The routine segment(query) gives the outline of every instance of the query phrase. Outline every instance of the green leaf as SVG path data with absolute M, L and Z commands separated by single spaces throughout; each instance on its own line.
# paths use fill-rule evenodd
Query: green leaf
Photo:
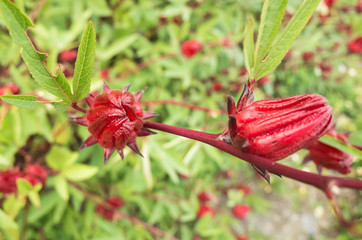
M 288 24 L 271 48 L 269 52 L 263 61 L 258 63 L 258 68 L 255 69 L 255 78 L 258 79 L 270 73 L 279 65 L 286 54 L 291 47 L 293 43 L 302 30 L 306 25 L 321 0 L 305 0 L 301 5 Z
M 93 22 L 90 20 L 83 34 L 81 42 L 78 51 L 77 58 L 75 66 L 73 82 L 73 90 L 75 101 L 76 102 L 85 97 L 89 93 L 90 89 L 91 77 L 93 70 L 94 66 L 95 52 L 96 36 Z
M 67 148 L 54 145 L 46 156 L 46 161 L 48 165 L 52 168 L 56 170 L 60 170 L 60 171 L 73 165 L 76 160 L 77 160 L 79 156 L 79 152 L 72 152 L 67 149 Z
M 5 239 L 18 239 L 19 234 L 18 230 L 18 226 L 16 222 L 2 210 L 0 208 L 0 229 L 2 229 L 7 237 L 9 237 Z M 2 236 L 1 234 L 0 236 Z
M 250 77 L 250 78 L 254 78 L 254 73 L 253 69 L 254 65 L 254 23 L 252 19 L 250 17 L 247 21 L 244 33 L 245 36 L 244 39 L 243 49 L 245 61 L 245 65 Z
M 63 170 L 62 173 L 65 177 L 66 179 L 77 182 L 79 181 L 83 181 L 89 179 L 95 175 L 98 171 L 98 168 L 94 166 L 90 166 L 83 164 L 75 164 L 70 167 L 66 169 Z
M 16 43 L 22 47 L 22 56 L 24 60 L 28 67 L 31 74 L 37 83 L 39 83 L 42 87 L 55 96 L 59 97 L 67 103 L 71 103 L 73 99 L 68 82 L 64 78 L 60 78 L 52 76 L 44 63 L 45 59 L 45 54 L 37 52 L 28 37 L 26 33 L 26 29 L 32 26 L 31 22 L 15 5 L 11 3 L 7 0 L 0 0 L 0 8 L 10 33 L 13 39 Z
M 98 51 L 97 55 L 100 59 L 105 60 L 107 60 L 118 54 L 122 51 L 128 47 L 133 43 L 139 38 L 139 35 L 138 34 L 134 34 L 123 38 L 119 39 L 113 42 L 108 48 L 101 51 Z
M 42 185 L 40 184 L 38 184 L 34 186 L 29 182 L 27 180 L 20 178 L 21 179 L 17 179 L 16 183 L 17 185 L 18 193 L 20 197 L 28 197 L 30 201 L 35 207 L 39 208 L 41 205 L 39 194 L 40 189 L 41 191 Z
M 31 109 L 35 108 L 36 104 L 37 104 L 36 101 L 37 97 L 36 96 L 18 95 L 2 95 L 4 96 L 0 96 L 0 100 L 1 98 L 3 101 L 21 108 Z
M 278 32 L 285 10 L 288 0 L 265 0 L 262 11 L 259 29 L 255 50 L 255 63 L 254 65 L 257 69 L 260 63 L 261 64 L 263 59 L 266 55 L 276 36 Z
M 56 190 L 59 195 L 63 200 L 68 201 L 69 197 L 68 186 L 66 179 L 63 176 L 59 175 L 55 177 L 54 181 L 54 185 Z
M 340 140 L 327 135 L 325 135 L 318 140 L 321 141 L 321 142 L 331 146 L 338 149 L 342 151 L 353 155 L 357 157 L 362 158 L 362 151 L 352 146 L 347 144 Z

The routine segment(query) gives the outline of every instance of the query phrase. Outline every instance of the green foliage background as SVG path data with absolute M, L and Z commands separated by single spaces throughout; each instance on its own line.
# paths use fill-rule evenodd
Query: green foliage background
M 79 151 L 79 147 L 89 134 L 86 128 L 69 122 L 67 117 L 76 115 L 75 111 L 55 111 L 52 105 L 39 104 L 32 110 L 1 104 L 2 119 L 0 127 L 0 170 L 25 162 L 20 149 L 27 152 L 34 162 L 47 165 L 52 172 L 45 187 L 40 191 L 24 185 L 24 194 L 0 199 L 0 239 L 15 239 L 20 236 L 23 220 L 25 197 L 39 194 L 39 202 L 34 198 L 27 217 L 26 236 L 29 239 L 81 239 L 168 239 L 153 235 L 141 224 L 134 224 L 126 218 L 109 222 L 95 212 L 95 201 L 116 195 L 124 198 L 125 204 L 120 210 L 184 240 L 199 237 L 203 239 L 233 239 L 240 234 L 246 234 L 251 239 L 353 239 L 334 219 L 322 193 L 294 181 L 273 176 L 271 186 L 256 176 L 252 168 L 246 163 L 201 143 L 164 133 L 138 139 L 144 159 L 127 151 L 124 162 L 115 153 L 105 167 L 103 163 L 103 151 L 98 145 Z M 36 49 L 47 54 L 46 65 L 53 75 L 57 74 L 60 53 L 66 50 L 77 49 L 83 32 L 90 19 L 94 23 L 97 39 L 91 90 L 102 91 L 103 79 L 100 72 L 109 69 L 107 81 L 112 89 L 120 89 L 131 83 L 132 92 L 148 87 L 143 96 L 149 110 L 161 115 L 151 120 L 167 124 L 215 133 L 223 132 L 228 117 L 219 113 L 209 114 L 175 105 L 151 104 L 153 100 L 174 100 L 213 109 L 226 109 L 226 94 L 238 98 L 240 94 L 240 83 L 247 82 L 247 76 L 240 76 L 240 69 L 245 66 L 242 43 L 247 18 L 254 19 L 256 35 L 262 7 L 262 1 L 241 0 L 183 1 L 150 1 L 48 0 L 38 9 L 40 1 L 15 1 L 16 5 L 35 23 L 28 33 Z M 361 55 L 348 53 L 347 42 L 362 34 L 362 17 L 354 9 L 357 1 L 339 0 L 330 11 L 331 16 L 324 21 L 318 16 L 329 10 L 324 6 L 320 6 L 310 22 L 295 42 L 289 55 L 273 73 L 268 75 L 271 80 L 264 84 L 257 84 L 255 90 L 256 99 L 283 97 L 300 94 L 317 93 L 326 97 L 333 108 L 336 128 L 339 132 L 351 132 L 350 142 L 362 145 L 362 110 Z M 0 18 L 0 84 L 15 82 L 20 86 L 22 94 L 30 94 L 56 100 L 53 96 L 42 90 L 32 78 L 26 65 L 21 59 L 20 47 L 13 42 L 2 18 Z M 359 192 L 340 193 L 340 203 L 348 217 L 360 218 L 362 214 Z M 196 194 L 207 190 L 213 197 L 211 203 L 217 214 L 198 219 L 196 215 L 199 205 Z M 201 42 L 204 46 L 201 52 L 188 60 L 179 54 L 182 42 L 193 39 Z M 281 163 L 315 172 L 313 163 L 300 166 L 306 151 L 302 150 L 286 159 Z M 238 220 L 232 216 L 231 208 L 238 203 L 249 204 L 253 209 L 244 220 Z M 361 158 L 355 157 L 352 177 L 361 178 Z M 333 68 L 324 80 L 319 65 L 323 60 Z M 300 1 L 290 1 L 285 8 L 292 15 L 300 5 Z M 337 26 L 341 21 L 351 26 L 351 33 L 337 32 Z M 303 52 L 314 52 L 314 58 L 308 62 L 302 61 Z M 145 62 L 153 62 L 149 66 L 133 73 L 132 69 Z M 241 185 L 251 188 L 251 194 L 245 195 L 237 188 Z M 233 46 L 225 47 L 217 43 L 229 38 Z M 74 63 L 65 62 L 62 67 L 74 72 Z M 221 90 L 214 89 L 215 81 L 221 84 Z M 87 195 L 76 186 L 91 192 L 92 196 Z M 168 23 L 160 24 L 160 17 L 165 17 Z M 346 5 L 352 9 L 347 12 L 342 10 Z M 324 174 L 338 174 L 325 169 Z M 164 57 L 173 54 L 178 55 L 172 58 Z M 281 25 L 286 26 L 286 16 Z

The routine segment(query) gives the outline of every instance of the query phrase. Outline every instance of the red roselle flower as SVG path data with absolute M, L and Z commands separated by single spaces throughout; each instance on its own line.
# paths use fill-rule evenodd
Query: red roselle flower
M 14 193 L 17 191 L 16 179 L 21 178 L 21 173 L 20 173 L 18 168 L 14 168 L 16 169 L 9 169 L 5 171 L 0 171 L 0 192 L 5 194 Z
M 187 58 L 191 58 L 198 52 L 202 49 L 202 44 L 195 40 L 190 40 L 185 42 L 184 42 L 181 48 L 182 55 L 186 57 Z
M 6 84 L 0 87 L 0 96 L 9 93 L 15 94 L 19 94 L 20 90 L 19 86 L 14 83 L 10 83 Z
M 242 236 L 238 236 L 237 239 L 238 240 L 249 240 L 249 238 L 245 235 L 240 235 Z
M 77 56 L 77 51 L 75 50 L 66 50 L 62 52 L 61 51 L 59 58 L 60 61 L 65 62 L 71 62 L 75 60 Z
M 344 174 L 350 173 L 352 170 L 351 166 L 353 158 L 353 155 L 343 152 L 331 146 L 325 144 L 319 141 L 315 141 L 308 147 L 309 153 L 305 158 L 303 164 L 309 161 L 313 161 L 316 164 L 318 172 L 321 174 L 322 168 L 332 169 Z M 327 135 L 331 136 L 343 142 L 348 144 L 347 134 L 337 134 L 333 128 L 332 130 L 327 133 Z
M 250 206 L 242 204 L 238 204 L 234 206 L 232 210 L 234 216 L 239 219 L 243 219 L 251 210 Z
M 329 8 L 331 8 L 336 0 L 324 0 L 324 4 Z
M 301 95 L 278 99 L 263 100 L 254 102 L 254 95 L 247 84 L 236 106 L 234 101 L 230 96 L 228 99 L 228 107 L 229 123 L 228 127 L 221 136 L 223 140 L 232 144 L 245 152 L 259 155 L 274 161 L 280 160 L 299 150 L 308 146 L 313 142 L 326 133 L 332 126 L 333 119 L 331 113 L 332 109 L 325 98 L 316 94 Z
M 34 186 L 40 183 L 44 186 L 45 186 L 46 181 L 48 174 L 46 170 L 44 168 L 37 164 L 34 164 L 27 166 L 24 171 L 25 172 L 20 172 L 18 168 L 13 169 L 9 169 L 5 171 L 0 171 L 0 192 L 7 194 L 17 192 L 17 188 L 16 181 L 17 179 L 22 178 L 26 180 L 32 184 Z
M 124 205 L 124 203 L 123 199 L 117 196 L 111 196 L 113 197 L 109 197 L 106 202 L 107 203 L 111 206 L 107 208 L 107 207 L 101 204 L 98 204 L 96 207 L 96 212 L 101 215 L 106 219 L 108 220 L 112 220 L 115 212 L 116 210 Z
M 197 213 L 197 217 L 200 218 L 201 218 L 207 214 L 211 214 L 213 217 L 214 213 L 214 209 L 204 203 L 202 203 L 199 208 L 198 212 Z
M 33 164 L 28 166 L 27 166 L 24 172 L 24 179 L 28 180 L 33 186 L 34 186 L 39 183 L 41 183 L 44 187 L 46 182 L 48 174 L 46 170 L 44 168 L 37 164 Z
M 128 92 L 130 85 L 126 86 L 123 90 L 111 90 L 105 82 L 104 85 L 104 93 L 96 96 L 90 93 L 86 98 L 87 102 L 90 107 L 85 116 L 76 118 L 70 118 L 68 119 L 88 127 L 88 131 L 92 134 L 84 142 L 80 148 L 82 149 L 97 143 L 104 148 L 104 162 L 106 163 L 114 151 L 117 150 L 123 160 L 124 157 L 123 150 L 127 145 L 136 153 L 142 156 L 138 148 L 136 141 L 136 136 L 147 136 L 155 133 L 146 128 L 143 127 L 143 120 L 158 115 L 143 110 L 139 103 L 143 92 L 142 90 L 135 94 Z
M 312 59 L 313 59 L 314 55 L 314 53 L 312 52 L 307 52 L 303 53 L 302 57 L 304 61 L 308 61 Z
M 210 201 L 211 197 L 210 199 L 210 194 L 206 192 L 200 192 L 197 197 L 199 198 L 197 199 L 201 202 L 205 202 L 203 203 Z
M 348 48 L 350 52 L 357 53 L 362 53 L 362 36 L 361 36 L 357 38 L 348 42 Z
M 362 2 L 358 2 L 360 3 L 357 3 L 356 7 L 356 11 L 359 13 L 362 13 Z

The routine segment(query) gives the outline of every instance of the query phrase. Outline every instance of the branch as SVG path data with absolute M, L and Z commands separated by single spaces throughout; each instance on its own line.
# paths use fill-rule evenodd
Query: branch
M 69 181 L 67 182 L 78 190 L 88 199 L 96 204 L 101 204 L 104 208 L 109 209 L 115 212 L 114 219 L 115 220 L 126 219 L 134 224 L 137 224 L 142 226 L 154 235 L 173 240 L 179 240 L 179 239 L 156 227 L 137 218 L 129 215 L 123 212 L 118 210 L 114 211 L 112 206 L 108 203 L 106 201 L 104 198 L 88 191 L 78 184 L 74 182 Z
M 208 144 L 212 146 L 259 167 L 266 169 L 272 173 L 290 178 L 318 188 L 324 192 L 328 190 L 328 186 L 332 183 L 337 186 L 346 188 L 357 189 L 362 189 L 362 181 L 357 179 L 345 178 L 321 175 L 300 170 L 280 164 L 257 155 L 246 153 L 218 139 L 219 134 L 212 134 L 191 130 L 159 123 L 145 121 L 144 123 L 144 127 L 162 131 L 192 139 Z
M 217 114 L 224 114 L 228 113 L 224 110 L 216 109 L 211 109 L 204 107 L 200 107 L 200 106 L 187 103 L 181 102 L 174 100 L 141 100 L 141 104 L 145 105 L 150 106 L 158 104 L 164 105 L 166 104 L 173 105 L 177 105 L 183 107 L 188 108 L 192 110 L 199 110 L 208 113 L 208 114 L 213 116 Z

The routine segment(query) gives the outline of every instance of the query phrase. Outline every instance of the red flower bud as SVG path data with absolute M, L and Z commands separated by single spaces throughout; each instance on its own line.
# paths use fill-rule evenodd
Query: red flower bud
M 214 213 L 214 209 L 203 203 L 204 204 L 201 204 L 197 213 L 197 217 L 200 218 L 206 215 L 207 214 L 211 214 L 213 217 Z
M 86 116 L 75 118 L 68 118 L 82 125 L 88 126 L 88 130 L 91 134 L 91 136 L 85 140 L 81 147 L 81 149 L 92 145 L 98 142 L 104 149 L 104 159 L 105 165 L 114 151 L 117 150 L 122 158 L 124 158 L 123 151 L 124 147 L 127 146 L 131 148 L 134 152 L 142 156 L 138 148 L 136 141 L 136 136 L 147 136 L 155 133 L 143 127 L 143 120 L 158 115 L 143 110 L 139 103 L 139 102 L 144 91 L 141 91 L 135 94 L 128 92 L 129 85 L 122 90 L 112 90 L 105 83 L 104 88 L 104 93 L 96 96 L 89 94 L 86 99 L 90 108 L 87 112 Z
M 312 59 L 314 57 L 314 53 L 312 52 L 304 52 L 302 57 L 304 61 L 308 61 Z
M 206 202 L 210 201 L 210 197 L 209 193 L 205 192 L 200 192 L 197 197 L 199 198 L 197 199 L 201 202 Z
M 117 196 L 111 196 L 113 197 L 109 197 L 106 201 L 110 206 L 110 207 L 105 206 L 101 204 L 98 204 L 96 207 L 96 212 L 104 217 L 104 218 L 108 220 L 112 220 L 115 212 L 116 210 L 124 205 L 124 203 L 123 199 Z
M 362 13 L 362 2 L 358 2 L 360 3 L 357 3 L 356 7 L 356 11 L 359 13 Z
M 362 53 L 362 36 L 361 36 L 357 38 L 348 42 L 348 48 L 350 52 L 357 53 Z
M 246 85 L 236 107 L 234 100 L 229 96 L 228 101 L 229 126 L 222 135 L 223 140 L 232 144 L 245 152 L 259 155 L 274 161 L 280 160 L 301 149 L 308 146 L 314 141 L 327 132 L 332 126 L 332 117 L 331 113 L 332 109 L 325 98 L 319 95 L 313 94 L 294 96 L 285 98 L 277 99 L 264 100 L 253 102 L 254 98 L 253 93 Z
M 124 204 L 124 203 L 123 199 L 117 196 L 111 196 L 113 197 L 109 197 L 107 201 L 110 205 L 116 208 L 122 207 Z
M 324 4 L 329 8 L 331 8 L 336 0 L 324 0 Z
M 195 40 L 190 40 L 185 42 L 184 42 L 181 48 L 182 55 L 186 57 L 186 58 L 190 58 L 192 57 L 198 52 L 202 49 L 202 44 Z
M 0 192 L 5 193 L 3 194 L 15 193 L 17 190 L 16 180 L 21 177 L 21 174 L 17 168 L 13 169 L 9 169 L 5 171 L 0 171 Z
M 31 185 L 35 185 L 39 183 L 40 183 L 44 186 L 45 185 L 48 174 L 46 170 L 44 168 L 37 164 L 33 164 L 28 166 L 27 167 L 25 170 L 25 174 L 24 178 L 28 180 L 33 184 Z
M 10 83 L 6 84 L 1 87 L 0 88 L 0 96 L 3 95 L 11 93 L 14 94 L 19 94 L 20 90 L 19 86 L 14 83 Z
M 65 62 L 70 62 L 75 60 L 77 56 L 77 51 L 75 50 L 66 50 L 62 52 L 61 52 L 59 57 L 60 61 Z
M 237 239 L 238 240 L 249 240 L 249 238 L 245 235 L 240 235 L 242 236 L 238 236 Z
M 232 210 L 233 211 L 233 215 L 237 218 L 239 219 L 243 219 L 251 210 L 250 206 L 242 204 L 238 204 L 234 206 Z
M 305 158 L 303 163 L 305 163 L 312 160 L 317 166 L 318 172 L 321 173 L 322 168 L 332 169 L 344 174 L 350 173 L 352 170 L 351 166 L 353 158 L 353 155 L 343 152 L 331 146 L 325 144 L 319 141 L 315 141 L 308 147 L 309 153 Z M 333 128 L 332 130 L 327 133 L 327 135 L 331 136 L 348 144 L 347 136 L 343 134 L 337 134 Z

